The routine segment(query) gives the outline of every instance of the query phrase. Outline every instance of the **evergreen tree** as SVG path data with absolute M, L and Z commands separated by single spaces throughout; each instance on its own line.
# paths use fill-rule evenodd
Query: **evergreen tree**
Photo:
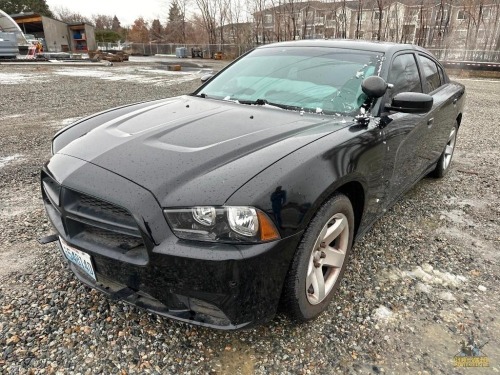
M 120 34 L 112 31 L 110 30 L 97 30 L 95 33 L 95 37 L 98 42 L 115 43 L 121 40 L 122 38 Z
M 120 32 L 122 28 L 119 20 L 116 15 L 113 18 L 112 23 L 111 30 L 116 32 Z
M 178 43 L 185 43 L 185 20 L 184 15 L 179 5 L 178 1 L 173 1 L 169 9 L 168 22 L 165 31 L 169 42 Z
M 0 0 L 0 9 L 1 9 L 8 14 L 17 14 L 22 12 L 26 13 L 31 12 L 46 16 L 53 17 L 53 15 L 48 5 L 45 0 Z
M 163 37 L 163 27 L 158 19 L 154 19 L 151 25 L 150 33 L 151 37 L 152 40 L 156 40 L 157 41 L 162 39 Z
M 179 23 L 183 20 L 184 16 L 182 13 L 180 8 L 176 1 L 174 1 L 170 6 L 169 11 L 168 20 L 169 24 L 170 22 L 175 23 L 173 24 Z

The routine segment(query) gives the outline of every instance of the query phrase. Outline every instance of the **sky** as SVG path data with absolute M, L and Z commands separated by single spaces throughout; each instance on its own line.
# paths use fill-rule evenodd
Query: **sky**
M 146 20 L 151 20 L 158 18 L 163 23 L 166 19 L 168 15 L 169 4 L 169 0 L 141 0 L 137 1 L 125 0 L 82 0 L 78 1 L 58 0 L 45 0 L 52 11 L 57 11 L 57 7 L 62 7 L 74 12 L 79 13 L 89 18 L 94 14 L 102 14 L 112 16 L 116 15 L 120 21 L 122 26 L 132 25 L 134 20 L 142 16 Z

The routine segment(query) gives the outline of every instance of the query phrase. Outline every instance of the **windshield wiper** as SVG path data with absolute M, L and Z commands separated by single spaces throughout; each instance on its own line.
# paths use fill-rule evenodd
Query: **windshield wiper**
M 269 101 L 265 99 L 247 100 L 242 100 L 236 99 L 238 103 L 249 105 L 259 105 L 263 106 L 264 105 L 271 106 L 282 109 L 291 110 L 298 110 L 298 111 L 302 110 L 302 108 L 297 106 L 293 106 L 279 103 L 269 102 Z
M 265 99 L 247 100 L 233 99 L 235 100 L 242 104 L 251 105 L 262 105 L 269 104 L 269 102 Z

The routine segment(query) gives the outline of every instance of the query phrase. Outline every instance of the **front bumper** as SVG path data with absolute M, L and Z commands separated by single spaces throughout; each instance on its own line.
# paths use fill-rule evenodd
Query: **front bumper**
M 146 309 L 155 313 L 191 323 L 224 329 L 236 329 L 270 320 L 276 313 L 284 280 L 302 233 L 281 240 L 263 244 L 245 245 L 218 244 L 181 240 L 174 236 L 167 224 L 160 206 L 152 194 L 140 186 L 115 174 L 89 163 L 67 156 L 58 154 L 53 157 L 42 172 L 42 192 L 48 216 L 61 238 L 71 246 L 91 255 L 97 281 L 93 280 L 77 266 L 69 262 L 71 268 L 81 281 L 115 299 L 119 299 Z M 106 202 L 98 209 L 114 210 L 117 220 L 105 216 L 96 224 L 92 216 L 97 213 L 86 210 L 77 204 L 82 199 Z M 133 242 L 139 239 L 140 243 L 129 249 L 125 247 L 113 248 L 115 236 L 97 237 L 93 225 L 100 225 L 99 231 L 119 231 L 118 240 L 129 239 Z M 127 210 L 136 226 L 132 228 L 126 217 Z M 54 186 L 47 188 L 47 181 L 51 181 Z

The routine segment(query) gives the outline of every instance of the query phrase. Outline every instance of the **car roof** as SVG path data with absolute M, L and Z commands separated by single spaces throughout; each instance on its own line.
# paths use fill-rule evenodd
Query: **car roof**
M 366 51 L 379 52 L 390 55 L 402 50 L 413 50 L 426 53 L 432 55 L 430 52 L 418 46 L 411 44 L 404 44 L 389 42 L 384 42 L 360 40 L 338 39 L 319 39 L 317 40 L 303 40 L 283 42 L 276 43 L 260 46 L 259 48 L 294 47 L 316 47 L 337 48 L 341 48 Z

